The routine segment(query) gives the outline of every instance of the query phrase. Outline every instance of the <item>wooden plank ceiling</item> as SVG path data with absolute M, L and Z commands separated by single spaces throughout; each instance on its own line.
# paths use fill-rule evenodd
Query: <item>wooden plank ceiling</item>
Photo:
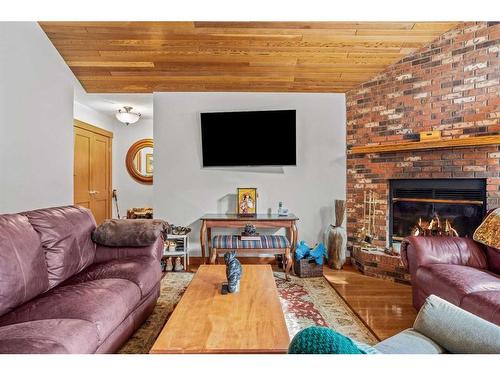
M 435 39 L 458 24 L 447 22 L 188 22 L 40 22 L 41 26 L 86 90 L 91 93 L 150 93 L 156 91 L 243 91 L 276 92 L 344 92 L 369 79 L 403 57 Z

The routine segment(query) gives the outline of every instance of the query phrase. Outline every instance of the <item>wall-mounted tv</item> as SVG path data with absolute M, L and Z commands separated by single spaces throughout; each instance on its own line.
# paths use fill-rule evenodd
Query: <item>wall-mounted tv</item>
M 204 167 L 256 166 L 296 166 L 296 110 L 271 110 L 269 111 L 221 112 L 211 113 L 201 113 L 202 154 Z

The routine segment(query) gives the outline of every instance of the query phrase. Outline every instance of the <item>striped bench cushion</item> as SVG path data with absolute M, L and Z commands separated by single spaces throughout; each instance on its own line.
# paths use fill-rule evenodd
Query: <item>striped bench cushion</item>
M 220 249 L 239 249 L 243 248 L 254 249 L 277 249 L 286 248 L 290 247 L 290 243 L 287 237 L 282 235 L 263 235 L 259 236 L 261 241 L 246 240 L 242 241 L 238 235 L 217 235 L 213 237 L 212 244 L 213 248 Z

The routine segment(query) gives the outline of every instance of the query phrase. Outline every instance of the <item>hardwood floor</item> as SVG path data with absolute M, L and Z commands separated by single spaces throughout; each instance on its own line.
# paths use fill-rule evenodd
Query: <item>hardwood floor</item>
M 375 278 L 363 275 L 350 266 L 346 266 L 343 270 L 338 271 L 325 267 L 324 272 L 325 277 L 351 308 L 379 339 L 383 340 L 412 326 L 417 313 L 412 304 L 411 295 L 411 287 L 406 285 L 395 283 L 391 281 Z

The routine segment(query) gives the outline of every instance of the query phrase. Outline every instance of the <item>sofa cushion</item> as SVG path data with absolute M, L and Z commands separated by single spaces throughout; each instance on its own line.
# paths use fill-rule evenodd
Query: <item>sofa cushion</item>
M 463 297 L 468 294 L 474 292 L 490 290 L 500 290 L 500 278 L 487 271 L 471 267 L 466 266 L 443 264 L 433 264 L 419 267 L 416 273 L 417 283 L 427 294 L 434 294 L 458 306 L 459 306 Z
M 0 327 L 0 353 L 5 354 L 81 354 L 94 353 L 98 348 L 97 332 L 94 324 L 83 320 L 75 319 L 47 319 L 27 322 Z
M 403 331 L 379 343 L 374 346 L 377 350 L 384 354 L 442 354 L 446 353 L 446 350 L 429 338 L 418 332 L 412 328 Z
M 153 258 L 145 256 L 140 257 L 117 259 L 101 263 L 93 264 L 78 274 L 67 280 L 63 285 L 76 284 L 93 280 L 110 279 L 123 279 L 128 280 L 136 284 L 141 291 L 141 296 L 145 298 L 161 278 L 161 268 L 159 262 Z
M 49 285 L 47 269 L 44 255 L 39 236 L 30 224 L 27 218 L 18 214 L 13 215 L 0 215 L 0 315 L 4 314 L 16 307 L 47 290 Z
M 98 333 L 98 343 L 102 343 L 106 338 L 133 310 L 139 303 L 141 296 L 140 291 L 136 284 L 130 281 L 121 279 L 103 279 L 77 284 L 57 287 L 38 297 L 28 302 L 0 318 L 0 326 L 44 319 L 81 319 L 94 323 Z
M 500 326 L 500 290 L 491 290 L 489 291 L 484 291 L 471 293 L 463 297 L 460 307 L 484 319 L 494 323 Z
M 91 234 L 95 228 L 95 221 L 90 211 L 82 207 L 69 206 L 37 210 L 23 213 L 27 216 L 31 224 L 39 234 L 44 248 L 49 277 L 49 286 L 53 287 L 82 270 L 93 262 L 96 247 L 91 238 Z
M 108 247 L 101 245 L 97 244 L 96 248 L 96 252 L 94 260 L 95 263 L 100 263 L 108 261 L 115 259 L 134 258 L 140 256 L 145 256 L 155 258 L 159 263 L 162 257 L 164 249 L 164 242 L 162 237 L 159 237 L 156 242 L 149 246 L 143 247 Z

